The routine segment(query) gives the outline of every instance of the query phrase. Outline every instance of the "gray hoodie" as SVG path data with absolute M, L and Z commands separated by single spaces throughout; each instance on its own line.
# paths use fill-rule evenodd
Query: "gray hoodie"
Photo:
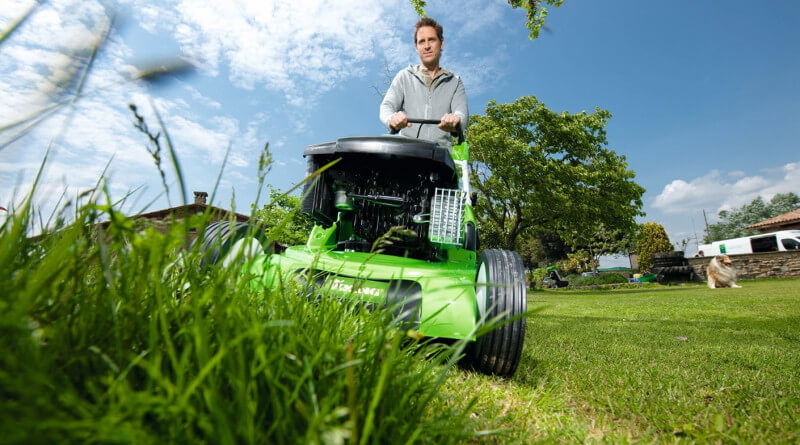
M 391 115 L 401 110 L 410 118 L 433 119 L 439 119 L 447 113 L 456 113 L 461 119 L 462 127 L 466 128 L 468 121 L 468 110 L 466 93 L 461 78 L 447 71 L 437 77 L 429 89 L 423 78 L 419 65 L 413 65 L 400 71 L 394 78 L 380 106 L 380 119 L 388 128 L 388 121 Z M 451 136 L 434 125 L 427 125 L 412 124 L 412 127 L 402 129 L 400 133 L 405 136 L 430 140 L 445 146 L 451 147 Z

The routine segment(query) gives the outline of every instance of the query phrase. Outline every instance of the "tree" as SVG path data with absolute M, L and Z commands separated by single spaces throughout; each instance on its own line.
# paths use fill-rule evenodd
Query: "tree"
M 654 222 L 646 222 L 641 226 L 639 239 L 637 248 L 638 258 L 638 268 L 641 270 L 647 270 L 653 267 L 653 254 L 672 251 L 673 247 L 665 230 L 662 225 Z
M 611 115 L 608 111 L 597 109 L 592 113 L 557 113 L 549 109 L 535 97 L 527 96 L 506 104 L 488 103 L 485 115 L 472 116 L 469 131 L 472 162 L 472 182 L 479 192 L 476 207 L 476 215 L 481 225 L 482 246 L 517 250 L 521 239 L 528 238 L 544 231 L 554 232 L 569 245 L 576 246 L 590 238 L 600 227 L 625 233 L 634 232 L 636 225 L 634 219 L 641 214 L 643 188 L 634 182 L 635 173 L 628 169 L 626 159 L 607 148 L 605 126 Z
M 599 265 L 599 260 L 600 256 L 614 254 L 625 253 L 631 250 L 635 247 L 636 233 L 617 229 L 609 229 L 602 225 L 599 225 L 594 232 L 588 239 L 586 243 L 582 248 L 587 251 L 594 265 Z
M 268 185 L 270 203 L 255 213 L 254 218 L 266 229 L 268 239 L 287 245 L 305 244 L 310 231 L 313 227 L 313 223 L 310 219 L 300 212 L 301 198 L 286 194 Z
M 517 244 L 516 250 L 521 256 L 527 269 L 531 269 L 548 266 L 553 264 L 559 260 L 565 259 L 572 250 L 556 233 L 548 231 L 530 231 L 534 234 L 528 235 L 523 235 Z M 481 236 L 483 236 L 483 227 L 481 227 Z M 482 241 L 482 245 L 490 245 L 483 241 Z
M 548 8 L 544 5 L 549 5 L 553 7 L 559 7 L 563 5 L 564 0 L 507 0 L 507 3 L 513 8 L 523 8 L 526 12 L 526 26 L 530 32 L 529 37 L 532 40 L 537 38 L 542 28 L 546 29 L 545 20 L 548 14 Z M 410 2 L 418 14 L 423 17 L 426 16 L 425 7 L 427 2 L 424 0 L 410 0 Z
M 790 192 L 783 194 L 776 194 L 767 204 L 760 196 L 742 207 L 718 212 L 719 222 L 709 225 L 704 241 L 706 243 L 726 239 L 741 237 L 756 234 L 756 231 L 746 229 L 747 226 L 788 212 L 800 207 L 800 195 Z
M 586 250 L 581 250 L 567 255 L 566 258 L 561 260 L 556 263 L 556 266 L 563 274 L 568 275 L 580 274 L 584 272 L 588 272 L 596 269 L 597 265 Z

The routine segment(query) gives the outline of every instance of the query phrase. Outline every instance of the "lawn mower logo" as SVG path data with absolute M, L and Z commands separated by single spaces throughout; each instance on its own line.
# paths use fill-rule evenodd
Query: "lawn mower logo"
M 347 298 L 359 298 L 368 301 L 381 303 L 385 301 L 389 283 L 371 282 L 367 285 L 364 280 L 359 280 L 343 277 L 334 277 L 330 276 L 323 287 L 323 292 L 332 295 Z

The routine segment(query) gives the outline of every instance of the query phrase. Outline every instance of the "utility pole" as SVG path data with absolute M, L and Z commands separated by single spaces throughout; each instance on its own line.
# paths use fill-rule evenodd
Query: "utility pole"
M 705 223 L 706 235 L 708 235 L 709 228 L 706 214 L 705 209 L 702 209 L 703 214 Z

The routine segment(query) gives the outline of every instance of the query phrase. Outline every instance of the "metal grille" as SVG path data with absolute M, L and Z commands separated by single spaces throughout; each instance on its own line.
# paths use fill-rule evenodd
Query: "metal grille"
M 467 195 L 463 190 L 453 189 L 436 188 L 431 210 L 431 216 L 429 232 L 429 240 L 436 243 L 458 245 L 462 243 L 461 225 L 464 206 L 466 201 Z

